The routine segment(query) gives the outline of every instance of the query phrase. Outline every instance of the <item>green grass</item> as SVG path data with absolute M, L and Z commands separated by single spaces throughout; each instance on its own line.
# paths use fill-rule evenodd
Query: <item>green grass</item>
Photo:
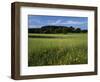
M 39 66 L 54 65 L 63 65 L 78 64 L 86 64 L 88 60 L 87 59 L 87 36 L 86 32 L 85 34 L 80 33 L 78 34 L 29 34 L 29 36 L 33 36 L 33 37 L 29 37 L 28 40 L 28 65 L 31 66 Z M 35 36 L 41 36 L 43 37 L 41 38 L 33 38 Z M 55 38 L 49 38 L 51 37 L 57 37 Z M 45 35 L 46 37 L 47 38 L 43 38 Z

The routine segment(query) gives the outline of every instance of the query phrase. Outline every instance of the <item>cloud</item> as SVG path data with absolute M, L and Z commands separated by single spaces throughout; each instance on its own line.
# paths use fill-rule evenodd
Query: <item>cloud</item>
M 41 25 L 29 25 L 29 28 L 41 28 Z
M 49 19 L 41 21 L 42 20 L 38 19 L 34 18 L 35 19 L 31 18 L 29 20 L 29 28 L 40 28 L 41 26 L 48 25 L 62 25 L 69 26 L 73 26 L 84 27 L 82 26 L 87 25 L 87 22 L 85 21 L 74 20 L 68 19 L 56 19 L 52 20 L 54 19 Z
M 76 21 L 68 20 L 70 21 L 66 21 L 61 24 L 68 24 L 79 25 L 84 24 L 84 22 Z
M 69 25 L 79 25 L 86 24 L 86 22 L 79 21 L 67 20 L 68 21 L 61 20 L 58 20 L 54 21 L 48 21 L 48 24 L 53 25 L 66 25 L 64 24 Z
M 30 18 L 29 23 L 34 23 L 32 22 L 37 23 L 41 23 L 41 21 L 36 19 L 31 19 Z
M 56 25 L 61 24 L 61 20 L 47 20 L 47 24 L 50 25 Z
M 61 21 L 63 20 L 55 20 L 57 21 L 50 23 L 53 25 L 61 24 Z
M 28 22 L 28 27 L 31 28 L 40 28 L 41 26 L 41 21 L 36 19 L 30 19 Z

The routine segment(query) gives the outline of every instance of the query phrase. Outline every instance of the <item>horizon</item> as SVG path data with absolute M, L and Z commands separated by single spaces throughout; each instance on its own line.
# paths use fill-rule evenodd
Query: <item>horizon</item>
M 40 28 L 44 26 L 62 26 L 71 27 L 71 26 L 75 28 L 79 28 L 83 30 L 88 30 L 88 17 L 79 17 L 65 16 L 53 16 L 39 15 L 28 15 L 28 28 Z

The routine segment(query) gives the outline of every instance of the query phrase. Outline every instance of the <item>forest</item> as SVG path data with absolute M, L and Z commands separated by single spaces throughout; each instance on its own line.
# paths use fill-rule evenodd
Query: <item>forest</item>
M 43 26 L 39 28 L 28 28 L 28 33 L 34 33 L 47 34 L 60 34 L 64 33 L 62 34 L 73 33 L 87 33 L 87 29 L 84 29 L 84 30 L 80 28 L 71 26 L 70 27 L 64 26 L 58 26 L 50 25 L 46 25 L 48 26 Z

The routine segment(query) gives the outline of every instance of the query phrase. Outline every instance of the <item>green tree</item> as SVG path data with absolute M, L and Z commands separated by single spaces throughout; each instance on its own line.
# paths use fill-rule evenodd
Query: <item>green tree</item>
M 78 33 L 82 32 L 81 31 L 81 29 L 80 28 L 76 28 L 75 32 Z

